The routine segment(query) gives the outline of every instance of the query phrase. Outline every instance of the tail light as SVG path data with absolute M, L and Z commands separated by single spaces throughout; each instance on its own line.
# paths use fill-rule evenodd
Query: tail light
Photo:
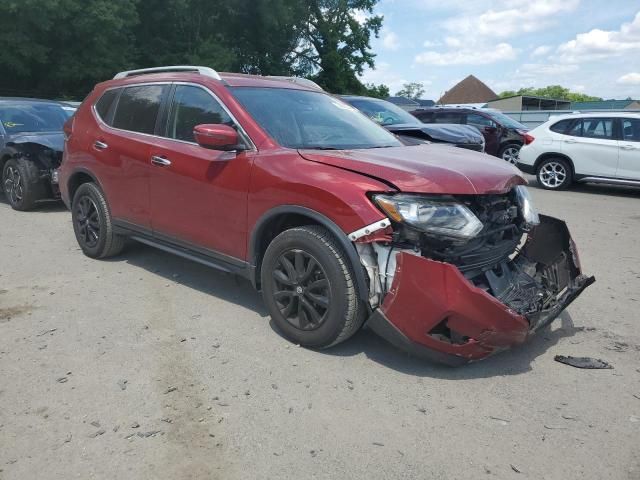
M 536 138 L 527 133 L 524 133 L 523 136 L 523 140 L 525 145 L 528 145 L 532 143 L 535 139 Z
M 75 117 L 75 113 L 74 115 L 67 119 L 63 126 L 63 131 L 65 140 L 68 140 L 72 134 L 74 121 Z

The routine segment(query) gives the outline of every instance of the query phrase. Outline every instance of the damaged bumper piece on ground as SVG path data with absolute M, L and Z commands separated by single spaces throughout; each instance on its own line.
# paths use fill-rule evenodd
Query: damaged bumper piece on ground
M 578 254 L 565 222 L 554 218 L 540 215 L 541 223 L 529 233 L 526 241 L 517 253 L 504 259 L 478 277 L 469 280 L 455 265 L 427 258 L 417 253 L 405 250 L 398 252 L 394 257 L 395 269 L 386 275 L 393 278 L 387 291 L 380 294 L 382 301 L 368 320 L 368 324 L 375 332 L 395 345 L 415 355 L 454 365 L 458 365 L 483 358 L 514 345 L 522 343 L 533 333 L 551 323 L 595 278 L 582 275 Z

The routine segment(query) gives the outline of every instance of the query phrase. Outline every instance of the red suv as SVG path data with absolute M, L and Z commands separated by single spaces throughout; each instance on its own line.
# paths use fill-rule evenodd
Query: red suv
M 128 237 L 218 269 L 244 276 L 260 289 L 273 320 L 286 337 L 306 347 L 326 348 L 350 338 L 364 323 L 391 342 L 417 354 L 454 364 L 480 359 L 523 340 L 549 323 L 594 280 L 581 274 L 577 252 L 563 221 L 536 214 L 518 169 L 506 163 L 487 163 L 484 154 L 438 145 L 404 146 L 397 138 L 347 104 L 307 82 L 217 72 L 205 67 L 164 67 L 122 73 L 95 88 L 65 127 L 67 141 L 59 178 L 62 197 L 71 211 L 76 239 L 85 254 L 95 259 L 118 255 Z

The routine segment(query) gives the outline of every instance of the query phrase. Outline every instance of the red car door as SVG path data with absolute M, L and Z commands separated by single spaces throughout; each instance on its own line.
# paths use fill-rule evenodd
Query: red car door
M 153 136 L 163 97 L 167 94 L 170 88 L 170 84 L 152 84 L 127 87 L 120 89 L 119 95 L 109 113 L 100 114 L 100 100 L 96 106 L 96 112 L 102 121 L 98 123 L 95 131 L 89 133 L 91 145 L 90 150 L 96 159 L 97 173 L 109 202 L 112 214 L 115 219 L 146 229 L 151 229 L 151 218 L 149 206 L 149 149 L 155 140 Z M 107 91 L 102 98 L 111 94 Z
M 220 254 L 240 259 L 246 259 L 247 211 L 247 201 L 250 169 L 254 151 L 230 152 L 207 149 L 200 146 L 194 140 L 193 129 L 196 125 L 222 123 L 235 126 L 235 122 L 227 111 L 208 89 L 196 85 L 176 84 L 171 104 L 168 110 L 165 137 L 157 139 L 150 151 L 150 200 L 153 235 L 176 244 L 204 249 L 206 253 Z

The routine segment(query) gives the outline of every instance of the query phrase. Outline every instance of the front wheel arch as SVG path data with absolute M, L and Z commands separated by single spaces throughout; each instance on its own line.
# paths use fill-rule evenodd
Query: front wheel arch
M 369 286 L 357 251 L 345 232 L 340 227 L 327 217 L 317 211 L 304 207 L 292 205 L 286 205 L 274 208 L 265 214 L 257 221 L 251 234 L 249 248 L 249 261 L 252 269 L 251 280 L 255 287 L 259 288 L 260 276 L 260 266 L 265 252 L 271 240 L 284 230 L 295 226 L 318 225 L 325 227 L 342 247 L 350 262 L 356 280 L 356 291 L 368 306 Z M 291 220 L 296 220 L 292 225 Z

